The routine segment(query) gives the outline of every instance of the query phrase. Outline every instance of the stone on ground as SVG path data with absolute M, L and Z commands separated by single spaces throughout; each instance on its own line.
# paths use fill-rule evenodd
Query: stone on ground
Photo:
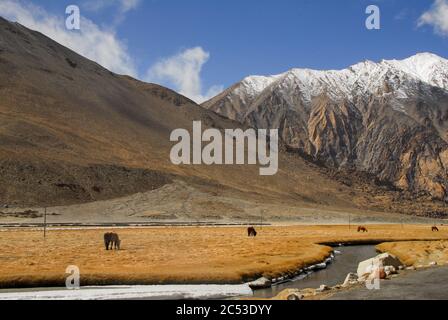
M 395 268 L 395 269 L 402 265 L 401 261 L 396 257 L 388 253 L 385 253 L 373 258 L 363 261 L 359 263 L 357 273 L 359 278 L 361 278 L 365 275 L 369 275 L 373 273 L 372 272 L 380 267 L 391 266 Z
M 346 278 L 342 286 L 345 287 L 357 284 L 358 282 L 358 275 L 355 273 L 349 273 Z
M 270 288 L 272 285 L 272 281 L 264 277 L 262 277 L 248 284 L 251 289 L 253 290 Z

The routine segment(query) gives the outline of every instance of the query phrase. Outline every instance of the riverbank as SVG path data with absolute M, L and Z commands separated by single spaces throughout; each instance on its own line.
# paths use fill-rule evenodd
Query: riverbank
M 290 292 L 304 290 L 308 288 L 318 288 L 323 284 L 329 287 L 332 287 L 344 283 L 348 273 L 357 269 L 359 262 L 369 259 L 377 255 L 377 252 L 374 245 L 358 245 L 354 246 L 344 246 L 335 248 L 334 257 L 332 262 L 326 266 L 326 268 L 314 270 L 310 272 L 304 272 L 304 274 L 289 281 L 275 285 L 269 288 L 254 291 L 253 296 L 255 298 L 270 299 L 285 293 L 286 292 Z
M 420 268 L 429 265 L 448 265 L 448 241 L 443 240 L 441 241 L 422 241 L 400 242 L 395 242 L 383 243 L 377 246 L 378 251 L 388 252 L 398 257 L 405 265 L 416 268 Z
M 44 240 L 41 230 L 17 229 L 0 231 L 0 288 L 64 286 L 67 266 L 76 265 L 81 271 L 81 286 L 104 285 L 200 284 L 241 284 L 261 277 L 276 278 L 297 273 L 300 269 L 321 262 L 330 256 L 333 249 L 325 244 L 338 243 L 381 243 L 387 241 L 433 240 L 448 239 L 448 228 L 444 227 L 437 233 L 431 232 L 430 226 L 416 225 L 370 225 L 368 233 L 360 234 L 354 227 L 342 226 L 310 226 L 268 227 L 258 228 L 258 238 L 248 238 L 245 227 L 160 227 L 117 230 L 122 240 L 122 251 L 104 251 L 102 236 L 105 230 L 50 230 Z
M 302 290 L 297 289 L 298 285 L 291 285 L 291 289 L 285 289 L 272 298 L 278 300 L 285 300 L 292 296 L 301 296 L 307 300 L 323 300 L 327 299 L 340 300 L 350 300 L 355 299 L 359 300 L 404 299 L 448 299 L 446 287 L 440 285 L 448 276 L 448 240 L 428 240 L 426 241 L 413 241 L 385 242 L 375 246 L 367 246 L 371 248 L 376 248 L 376 251 L 391 254 L 398 258 L 403 265 L 380 283 L 380 290 L 369 290 L 362 281 L 357 284 L 342 286 L 342 281 L 336 282 L 331 279 L 320 283 L 327 285 L 328 290 L 321 292 L 315 289 L 320 285 L 316 283 L 312 286 L 304 287 L 305 283 L 299 284 Z M 355 272 L 358 267 L 352 265 L 352 269 L 346 268 L 345 272 Z M 355 246 L 352 248 L 360 248 L 363 246 Z M 358 263 L 365 259 L 357 259 Z M 403 287 L 406 287 L 406 292 L 403 292 Z M 371 257 L 376 256 L 371 253 Z

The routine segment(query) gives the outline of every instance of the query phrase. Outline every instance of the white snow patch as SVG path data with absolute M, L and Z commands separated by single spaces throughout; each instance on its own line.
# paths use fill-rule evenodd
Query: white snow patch
M 93 287 L 83 287 L 78 290 L 69 290 L 65 289 L 57 290 L 49 290 L 20 292 L 0 292 L 0 300 L 122 300 L 145 299 L 156 299 L 160 298 L 169 299 L 205 299 L 252 295 L 252 291 L 247 284 L 242 285 L 164 285 L 142 286 L 115 286 Z
M 238 89 L 242 91 L 241 93 L 253 98 L 262 92 L 273 83 L 281 76 L 279 75 L 274 75 L 272 76 L 251 76 L 246 78 L 241 82 L 241 86 Z

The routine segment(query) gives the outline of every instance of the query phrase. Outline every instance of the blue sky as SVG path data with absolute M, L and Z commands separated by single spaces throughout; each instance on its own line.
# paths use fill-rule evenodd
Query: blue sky
M 122 59 L 108 61 L 103 64 L 115 71 L 129 73 L 144 80 L 159 82 L 200 100 L 205 98 L 249 75 L 258 74 L 278 74 L 294 67 L 303 67 L 319 69 L 340 69 L 363 60 L 400 59 L 426 50 L 448 58 L 448 5 L 448 0 L 224 0 L 62 0 L 19 1 L 21 7 L 13 9 L 1 5 L 11 0 L 0 0 L 0 14 L 26 24 L 30 18 L 17 11 L 22 9 L 34 12 L 32 5 L 38 6 L 44 13 L 60 22 L 63 29 L 66 7 L 71 4 L 79 5 L 82 17 L 94 25 L 96 31 L 113 35 L 117 44 L 117 55 L 122 55 Z M 372 3 L 381 9 L 381 30 L 369 30 L 365 27 L 366 7 Z M 35 18 L 31 27 L 43 28 L 44 18 Z M 99 50 L 90 57 L 104 62 L 104 51 Z M 72 46 L 76 50 L 84 54 L 88 50 L 79 43 Z M 425 25 L 419 25 L 419 20 L 426 11 Z M 85 34 L 81 33 L 74 41 L 82 42 Z M 186 67 L 186 60 L 198 65 Z M 178 66 L 180 76 L 175 70 L 164 72 Z M 120 70 L 128 62 L 131 68 Z M 181 79 L 175 78 L 185 76 L 188 72 L 195 73 Z M 109 54 L 115 52 L 112 45 Z

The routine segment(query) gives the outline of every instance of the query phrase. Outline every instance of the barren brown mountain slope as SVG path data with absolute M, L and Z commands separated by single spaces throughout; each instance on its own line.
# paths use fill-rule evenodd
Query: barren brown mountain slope
M 368 179 L 358 178 L 342 173 L 335 174 L 285 150 L 280 155 L 279 174 L 269 177 L 259 176 L 258 166 L 175 166 L 170 163 L 169 152 L 172 145 L 168 137 L 174 128 L 191 128 L 193 120 L 201 120 L 206 127 L 235 128 L 242 125 L 203 108 L 186 98 L 158 85 L 143 83 L 125 76 L 117 75 L 80 56 L 39 33 L 0 18 L 0 204 L 8 204 L 16 207 L 77 204 L 112 199 L 143 192 L 148 196 L 141 213 L 147 212 L 151 207 L 174 203 L 182 205 L 172 213 L 174 218 L 188 218 L 191 212 L 205 217 L 244 216 L 250 209 L 257 208 L 256 214 L 264 213 L 267 217 L 279 214 L 287 210 L 291 216 L 299 215 L 301 207 L 390 211 L 427 214 L 444 212 L 443 204 L 430 201 L 415 202 L 401 193 L 378 186 Z M 170 206 L 162 210 L 154 211 L 154 215 L 170 216 Z M 10 216 L 8 209 L 1 209 L 0 216 Z M 267 204 L 275 209 L 263 211 Z

